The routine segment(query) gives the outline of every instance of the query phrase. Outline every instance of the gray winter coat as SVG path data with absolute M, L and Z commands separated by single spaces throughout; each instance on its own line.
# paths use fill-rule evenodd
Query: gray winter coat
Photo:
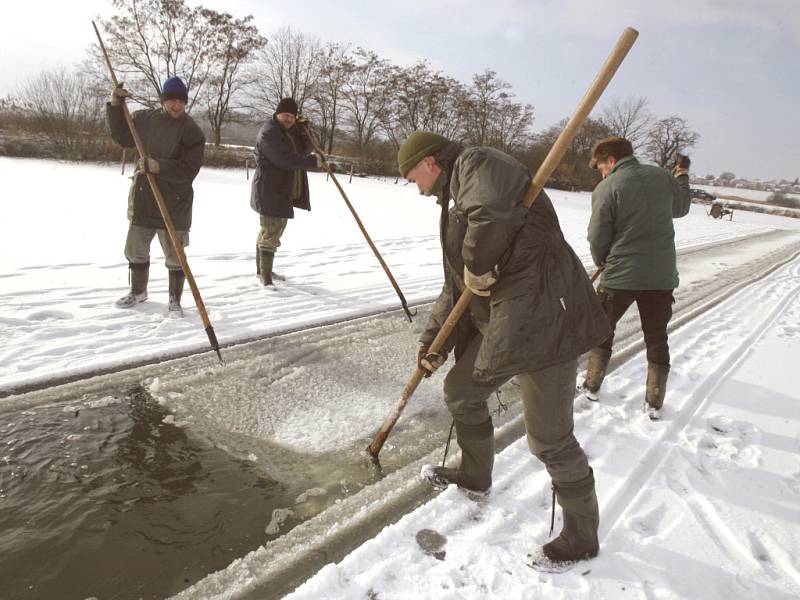
M 469 309 L 471 318 L 463 317 L 443 349 L 448 352 L 455 347 L 456 359 L 479 328 L 484 336 L 475 364 L 474 379 L 482 383 L 499 383 L 519 373 L 536 371 L 577 357 L 611 336 L 611 329 L 583 266 L 563 236 L 553 206 L 543 191 L 529 211 L 524 208 L 523 201 L 531 179 L 529 171 L 512 157 L 491 148 L 475 147 L 464 150 L 447 169 L 450 182 L 439 201 L 446 203 L 452 196 L 455 205 L 444 216 L 441 234 L 445 260 L 445 283 L 420 342 L 427 345 L 432 341 L 464 288 L 463 271 L 465 263 L 471 272 L 480 275 L 497 266 L 499 277 L 488 298 L 474 297 Z
M 636 290 L 670 290 L 676 288 L 679 282 L 674 241 L 673 218 L 684 217 L 689 211 L 690 205 L 688 175 L 674 177 L 666 170 L 655 166 L 643 165 L 632 155 L 619 160 L 610 173 L 595 189 L 592 195 L 592 214 L 588 228 L 588 239 L 595 264 L 604 266 L 600 284 L 607 289 Z
M 132 115 L 134 123 L 143 143 L 148 156 L 157 160 L 159 164 L 159 171 L 155 178 L 176 231 L 187 231 L 191 228 L 193 197 L 193 181 L 202 166 L 205 144 L 205 137 L 193 119 L 187 113 L 178 119 L 172 117 L 161 108 L 136 111 Z M 128 218 L 132 224 L 161 230 L 166 227 L 146 176 L 137 170 L 134 174 L 129 196 Z M 108 103 L 106 114 L 112 139 L 125 148 L 135 147 L 134 141 L 124 116 L 121 106 L 114 106 Z

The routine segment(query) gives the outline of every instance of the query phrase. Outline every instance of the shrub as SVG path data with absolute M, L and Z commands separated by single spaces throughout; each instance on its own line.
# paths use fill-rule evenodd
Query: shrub
M 767 202 L 775 205 L 790 208 L 800 208 L 800 199 L 795 197 L 791 197 L 779 192 L 775 192 L 768 197 Z

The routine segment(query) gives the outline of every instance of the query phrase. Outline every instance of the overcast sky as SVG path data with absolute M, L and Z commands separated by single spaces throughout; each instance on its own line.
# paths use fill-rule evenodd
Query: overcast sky
M 740 176 L 763 179 L 800 177 L 800 0 L 470 0 L 336 1 L 269 2 L 261 0 L 206 0 L 203 5 L 241 17 L 250 14 L 265 37 L 286 24 L 322 40 L 358 44 L 402 66 L 426 57 L 433 67 L 466 83 L 489 66 L 512 85 L 518 100 L 535 106 L 534 130 L 541 130 L 570 115 L 623 29 L 631 25 L 641 35 L 604 97 L 644 96 L 657 116 L 680 115 L 702 136 L 699 145 L 692 151 L 693 171 L 701 175 L 729 170 Z M 112 12 L 109 0 L 83 0 L 76 2 L 41 0 L 37 2 L 4 2 L 0 24 L 0 95 L 12 94 L 20 83 L 43 68 L 80 62 L 93 38 L 90 20 L 97 15 L 109 16 Z

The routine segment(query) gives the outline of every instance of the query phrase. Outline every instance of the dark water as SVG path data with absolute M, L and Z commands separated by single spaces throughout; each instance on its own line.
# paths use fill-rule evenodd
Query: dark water
M 275 507 L 292 506 L 298 494 L 307 488 L 307 482 L 275 481 L 251 461 L 236 459 L 188 430 L 163 421 L 168 413 L 140 386 L 98 402 L 54 405 L 0 415 L 0 598 L 9 599 L 162 598 L 177 592 L 269 540 L 265 530 Z
M 362 456 L 370 437 L 358 441 L 354 447 L 320 455 L 300 454 L 256 438 L 216 440 L 246 461 L 211 443 L 201 427 L 181 427 L 172 422 L 173 417 L 139 384 L 122 393 L 88 394 L 78 401 L 68 400 L 30 409 L 0 413 L 0 599 L 144 599 L 169 597 L 277 537 L 332 504 L 443 444 L 450 423 L 443 410 L 401 422 L 382 458 L 382 471 Z M 275 511 L 289 513 L 276 527 Z

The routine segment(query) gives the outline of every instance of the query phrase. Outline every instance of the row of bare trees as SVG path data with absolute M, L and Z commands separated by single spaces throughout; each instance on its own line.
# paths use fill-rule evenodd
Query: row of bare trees
M 237 122 L 248 123 L 254 138 L 254 125 L 270 117 L 280 98 L 291 96 L 310 119 L 325 151 L 358 158 L 363 166 L 374 160 L 384 164 L 376 169 L 390 170 L 396 150 L 411 130 L 427 129 L 471 145 L 490 145 L 512 154 L 536 169 L 563 126 L 563 121 L 533 135 L 533 106 L 516 101 L 511 86 L 490 69 L 475 75 L 466 85 L 420 61 L 410 66 L 397 66 L 368 49 L 320 40 L 290 28 L 279 29 L 267 39 L 260 34 L 250 15 L 242 19 L 200 6 L 190 7 L 185 0 L 109 0 L 114 14 L 99 21 L 113 65 L 138 104 L 156 107 L 162 81 L 176 74 L 186 81 L 190 94 L 188 110 L 211 130 L 211 141 L 219 146 L 226 128 Z M 639 156 L 666 167 L 676 156 L 695 145 L 699 136 L 677 115 L 658 120 L 651 115 L 645 98 L 631 97 L 624 100 L 611 99 L 597 119 L 589 119 L 573 143 L 552 183 L 562 187 L 587 189 L 597 181 L 587 164 L 592 143 L 607 135 L 622 135 L 633 142 Z M 53 142 L 67 148 L 102 120 L 102 104 L 110 91 L 106 68 L 96 44 L 91 45 L 80 71 L 50 70 L 29 81 L 20 91 L 14 103 L 39 119 L 56 119 L 63 127 L 54 127 Z

